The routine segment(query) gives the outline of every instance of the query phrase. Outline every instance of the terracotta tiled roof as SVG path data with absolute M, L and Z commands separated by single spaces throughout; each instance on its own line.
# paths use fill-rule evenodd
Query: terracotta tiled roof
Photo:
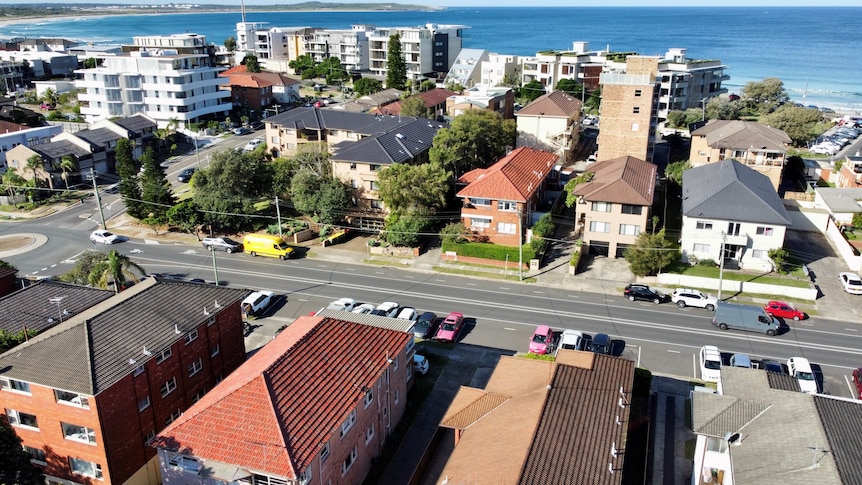
M 654 195 L 656 176 L 656 165 L 630 156 L 625 156 L 600 162 L 589 167 L 588 171 L 595 173 L 592 181 L 578 185 L 573 194 L 584 197 L 587 201 L 596 201 L 648 206 L 652 204 Z
M 459 179 L 460 183 L 470 183 L 458 193 L 457 197 L 471 197 L 524 202 L 529 199 L 534 192 L 538 190 L 544 180 L 553 169 L 559 157 L 552 153 L 529 147 L 519 147 L 502 159 L 481 173 L 473 173 L 469 172 Z
M 474 423 L 490 413 L 499 406 L 506 402 L 511 397 L 503 395 L 476 390 L 469 390 L 468 388 L 462 388 L 462 393 L 469 394 L 473 391 L 477 394 L 473 400 L 466 406 L 457 410 L 454 414 L 445 417 L 439 426 L 456 429 L 465 429 L 469 427 Z
M 27 126 L 26 126 L 15 123 L 8 121 L 0 120 L 0 134 L 14 132 L 24 130 L 32 128 Z
M 299 82 L 283 74 L 267 72 L 251 73 L 246 72 L 243 65 L 243 70 L 230 73 L 233 69 L 220 74 L 221 77 L 228 77 L 230 86 L 254 88 L 274 86 L 288 86 L 300 83 Z
M 220 77 L 228 77 L 235 74 L 247 73 L 247 67 L 241 64 L 240 65 L 234 66 L 224 71 L 219 74 Z
M 364 395 L 362 388 L 371 388 L 387 368 L 386 356 L 401 352 L 413 336 L 407 333 L 323 317 L 303 316 L 294 322 L 154 439 L 153 446 L 192 451 L 195 457 L 212 460 L 291 479 L 307 467 Z
M 693 137 L 701 136 L 705 137 L 708 145 L 713 148 L 728 149 L 761 149 L 786 152 L 788 146 L 792 141 L 784 131 L 755 122 L 738 120 L 710 120 L 707 124 L 691 133 Z
M 581 101 L 562 91 L 555 91 L 541 96 L 517 112 L 515 116 L 534 116 L 557 117 L 568 118 L 572 116 L 579 116 L 582 105 Z

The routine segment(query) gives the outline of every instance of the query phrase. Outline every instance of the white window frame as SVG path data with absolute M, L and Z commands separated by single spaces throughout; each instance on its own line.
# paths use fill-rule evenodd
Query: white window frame
M 189 345 L 192 342 L 198 338 L 198 331 L 196 328 L 187 333 L 184 339 L 185 345 Z
M 35 430 L 39 431 L 38 417 L 34 414 L 23 412 L 13 409 L 6 409 L 6 415 L 10 425 L 26 429 Z M 21 419 L 22 414 L 33 417 L 33 419 L 35 426 L 27 424 L 22 424 Z
M 710 221 L 697 220 L 696 222 L 696 226 L 695 226 L 697 230 L 709 230 L 709 231 L 713 230 L 713 223 Z
M 135 368 L 135 369 L 133 372 L 133 376 L 137 376 L 143 373 L 145 369 L 143 364 L 139 366 Z
M 56 402 L 66 405 L 89 409 L 89 401 L 86 396 L 76 393 L 55 389 L 54 390 L 55 398 Z
M 189 365 L 188 369 L 189 373 L 189 377 L 191 377 L 195 375 L 202 370 L 202 358 L 199 357 L 199 358 L 194 361 Z
M 168 465 L 175 470 L 196 475 L 198 475 L 202 469 L 203 465 L 200 460 L 178 453 L 172 453 L 168 452 Z
M 470 216 L 470 228 L 490 228 L 491 222 L 492 224 L 493 219 L 489 217 L 484 217 Z
M 64 439 L 84 443 L 96 445 L 95 433 L 94 429 L 89 428 L 75 424 L 61 421 L 61 429 Z
M 173 377 L 167 381 L 160 387 L 161 395 L 163 398 L 167 396 L 171 393 L 177 388 L 176 377 Z
M 396 372 L 399 368 L 399 359 L 397 355 L 393 357 L 393 368 Z
M 321 464 L 325 462 L 328 458 L 330 455 L 330 446 L 329 442 L 325 442 L 319 454 Z
M 619 229 L 619 234 L 622 235 L 633 236 L 637 236 L 640 232 L 640 226 L 631 224 L 620 224 Z
M 69 467 L 73 474 L 92 477 L 100 480 L 103 479 L 102 469 L 100 464 L 92 462 L 82 459 L 73 457 L 69 457 Z M 92 465 L 89 469 L 86 470 L 76 469 L 75 462 L 77 462 L 82 465 Z
M 774 228 L 769 226 L 757 226 L 756 229 L 756 235 L 770 236 L 774 235 Z
M 342 476 L 346 475 L 346 474 L 357 460 L 358 455 L 358 451 L 356 447 L 354 447 L 342 463 Z
M 394 404 L 398 404 L 400 399 L 400 389 L 395 389 L 394 394 L 394 398 L 393 400 Z
M 220 345 L 217 343 L 212 347 L 211 352 L 211 357 L 214 357 L 220 353 Z
M 491 205 L 491 200 L 486 198 L 470 198 L 470 203 L 475 206 L 488 207 L 492 206 Z
M 498 212 L 517 212 L 518 208 L 517 202 L 498 200 L 497 208 Z
M 601 212 L 608 213 L 612 211 L 613 204 L 609 202 L 597 201 L 593 201 L 591 204 L 591 212 Z
M 176 409 L 165 421 L 165 426 L 169 425 L 177 419 L 182 415 L 182 411 L 180 409 Z
M 340 437 L 342 438 L 346 435 L 356 422 L 356 411 L 354 408 L 349 414 L 345 421 L 342 423 L 340 431 Z
M 15 392 L 24 394 L 31 395 L 30 386 L 28 382 L 7 378 L 0 378 L 0 390 L 5 391 Z
M 694 243 L 693 246 L 693 252 L 700 253 L 709 253 L 710 251 L 710 245 L 708 244 L 698 243 Z
M 373 438 L 375 433 L 375 426 L 373 422 L 372 422 L 370 426 L 366 429 L 365 438 L 365 444 L 368 445 Z
M 138 401 L 138 406 L 139 412 L 141 412 L 148 408 L 151 404 L 151 400 L 149 394 L 148 394 Z
M 46 455 L 43 449 L 39 448 L 31 447 L 26 445 L 22 445 L 22 449 L 31 457 L 30 460 L 33 463 L 43 465 L 47 465 Z
M 367 409 L 373 402 L 374 401 L 373 388 L 371 388 L 365 393 L 364 402 L 364 408 Z
M 497 226 L 497 230 L 498 234 L 517 234 L 517 224 L 513 223 L 502 222 L 498 222 Z
M 601 221 L 590 221 L 590 232 L 601 233 L 610 233 L 610 223 Z
M 768 252 L 767 250 L 757 249 L 753 249 L 752 252 L 752 258 L 759 259 L 769 259 Z
M 165 348 L 167 349 L 162 350 L 156 358 L 156 363 L 159 364 L 166 360 L 172 356 L 172 352 L 170 347 Z

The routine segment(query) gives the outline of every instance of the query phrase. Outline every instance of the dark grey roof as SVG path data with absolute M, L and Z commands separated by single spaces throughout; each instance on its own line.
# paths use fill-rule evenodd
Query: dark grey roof
M 25 325 L 29 330 L 34 330 L 40 333 L 56 325 L 109 298 L 114 295 L 113 291 L 99 289 L 63 283 L 50 280 L 41 280 L 33 284 L 0 299 L 0 329 L 13 333 L 20 332 Z
M 97 395 L 163 350 L 184 337 L 186 333 L 245 297 L 250 291 L 210 285 L 146 278 L 142 282 L 50 329 L 27 342 L 0 355 L 0 375 L 20 380 L 88 395 Z
M 30 147 L 32 150 L 38 153 L 44 158 L 51 160 L 62 158 L 63 156 L 70 155 L 80 158 L 81 157 L 85 157 L 91 154 L 90 152 L 67 140 L 60 140 L 58 141 L 37 145 Z
M 142 115 L 132 115 L 134 116 L 112 120 L 116 125 L 120 126 L 129 131 L 140 134 L 144 132 L 147 129 L 154 129 L 158 126 L 154 121 Z
M 775 372 L 767 372 L 767 380 L 770 388 L 773 389 L 789 391 L 802 392 L 797 379 L 787 374 L 783 374 Z
M 689 169 L 683 172 L 683 215 L 693 217 L 789 226 L 792 222 L 768 177 L 734 160 L 729 159 Z
M 818 412 L 829 443 L 828 450 L 835 459 L 840 477 L 845 484 L 862 484 L 862 403 L 857 400 L 845 400 L 822 396 L 814 396 L 814 404 Z
M 421 118 L 411 118 L 408 122 L 400 125 L 387 133 L 375 135 L 353 142 L 344 142 L 335 146 L 332 159 L 336 161 L 365 162 L 385 164 L 407 162 L 428 151 L 438 130 L 448 126 L 444 123 Z
M 307 130 L 343 130 L 368 135 L 387 133 L 399 127 L 415 121 L 415 117 L 384 115 L 375 115 L 337 110 L 321 109 L 310 107 L 299 107 L 269 118 L 265 121 L 274 125 L 290 129 Z
M 113 131 L 107 128 L 97 128 L 95 129 L 88 129 L 75 132 L 74 135 L 86 141 L 92 145 L 103 148 L 107 146 L 112 142 L 118 141 L 122 137 Z

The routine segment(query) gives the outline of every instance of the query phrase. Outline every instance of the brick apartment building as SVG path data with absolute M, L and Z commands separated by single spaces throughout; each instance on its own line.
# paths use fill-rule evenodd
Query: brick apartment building
M 118 483 L 157 485 L 160 481 L 155 450 L 147 445 L 150 440 L 244 361 L 245 354 L 240 303 L 247 291 L 208 285 L 148 278 L 133 287 L 87 309 L 0 356 L 0 411 L 9 422 L 36 464 L 42 466 L 49 484 L 96 483 Z
M 597 139 L 598 147 L 597 160 L 601 161 L 626 156 L 630 156 L 650 162 L 652 161 L 655 141 L 655 131 L 658 121 L 657 114 L 659 91 L 656 78 L 659 61 L 659 57 L 628 55 L 626 59 L 625 72 L 606 72 L 601 75 L 602 101 L 600 110 L 601 128 Z

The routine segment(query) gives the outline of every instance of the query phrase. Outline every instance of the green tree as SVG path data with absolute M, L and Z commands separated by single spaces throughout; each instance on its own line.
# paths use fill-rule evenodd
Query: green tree
M 601 103 L 601 89 L 600 87 L 593 91 L 584 103 L 584 107 L 585 111 L 592 113 L 598 113 L 600 109 Z
M 740 119 L 741 106 L 739 102 L 722 97 L 712 97 L 707 103 L 705 109 L 707 119 L 732 120 L 736 120 Z
M 665 169 L 665 177 L 670 181 L 678 186 L 682 187 L 682 172 L 692 167 L 689 160 L 679 160 L 668 164 Z
M 514 120 L 505 120 L 496 112 L 485 110 L 470 110 L 455 118 L 449 128 L 444 128 L 438 131 L 432 143 L 429 155 L 431 161 L 452 172 L 456 179 L 465 172 L 476 168 L 486 168 L 500 157 L 506 154 L 507 148 L 514 147 L 517 129 Z
M 251 54 L 247 54 L 243 59 L 241 63 L 246 66 L 246 71 L 252 73 L 257 73 L 261 72 L 260 63 L 259 65 L 258 59 L 255 55 Z
M 415 165 L 396 163 L 380 171 L 378 175 L 379 183 L 379 196 L 391 213 L 405 213 L 413 211 L 432 212 L 445 206 L 446 198 L 451 186 L 451 176 L 440 164 L 430 163 Z
M 112 250 L 104 255 L 104 259 L 92 267 L 88 277 L 88 283 L 93 286 L 98 288 L 107 289 L 109 281 L 113 283 L 115 293 L 119 293 L 124 288 L 127 281 L 139 282 L 139 279 L 133 269 L 138 271 L 141 275 L 146 275 L 146 271 L 127 256 L 117 252 L 116 250 Z
M 299 168 L 298 162 L 292 158 L 277 158 L 270 163 L 273 170 L 273 180 L 272 184 L 274 194 L 283 197 L 289 197 L 291 181 L 293 177 Z
M 92 69 L 102 65 L 103 61 L 102 59 L 99 59 L 91 57 L 84 60 L 84 68 L 88 69 Z
M 430 118 L 431 114 L 425 104 L 425 101 L 419 96 L 409 96 L 401 102 L 401 115 L 408 116 Z
M 184 231 L 195 235 L 200 242 L 199 227 L 205 223 L 205 218 L 198 208 L 193 199 L 185 199 L 172 207 L 166 212 L 167 221 L 171 224 L 180 228 Z
M 448 243 L 459 243 L 467 241 L 470 234 L 470 230 L 460 222 L 454 222 L 448 224 L 442 228 L 439 234 L 443 242 Z
M 638 236 L 634 244 L 625 250 L 624 257 L 629 263 L 631 272 L 637 276 L 644 276 L 656 273 L 679 259 L 679 248 L 665 237 L 665 229 L 663 228 L 657 232 L 651 233 L 643 230 Z
M 142 157 L 142 162 L 144 169 L 141 179 L 141 198 L 147 206 L 146 209 L 148 218 L 157 220 L 160 224 L 167 221 L 166 213 L 176 202 L 169 183 L 163 169 L 159 164 L 151 148 L 147 148 Z
M 2 174 L 2 189 L 6 191 L 11 198 L 14 198 L 16 195 L 21 193 L 24 189 L 23 189 L 27 182 L 24 178 L 17 174 L 17 172 L 13 170 L 8 170 Z
M 209 168 L 195 172 L 195 185 L 194 200 L 201 211 L 205 212 L 207 223 L 224 230 L 238 230 L 251 223 L 252 219 L 248 216 L 235 214 L 259 215 L 260 211 L 255 205 L 262 200 L 273 198 L 273 167 L 264 160 L 264 154 L 260 152 L 241 154 L 229 149 L 212 155 Z
M 549 241 L 546 239 L 553 237 L 555 230 L 555 225 L 553 221 L 551 213 L 546 213 L 533 225 L 532 230 L 533 236 L 530 243 L 535 253 L 539 254 L 546 250 L 549 245 Z
M 44 475 L 41 469 L 31 463 L 32 457 L 22 447 L 22 440 L 8 423 L 8 417 L 4 415 L 0 419 L 0 483 L 11 485 L 36 485 L 45 483 Z
M 41 96 L 41 100 L 47 104 L 53 107 L 57 105 L 59 100 L 59 96 L 56 91 L 52 88 L 48 88 L 43 91 Z
M 526 101 L 525 105 L 533 101 L 539 97 L 545 94 L 545 88 L 540 81 L 534 79 L 529 82 L 521 87 L 520 90 L 521 98 Z
M 556 90 L 564 91 L 569 95 L 578 98 L 582 97 L 583 91 L 583 84 L 574 79 L 565 78 L 560 80 L 555 87 Z
M 378 80 L 370 78 L 361 78 L 353 82 L 353 86 L 355 93 L 359 96 L 365 96 L 382 90 L 383 88 L 382 83 Z
M 224 45 L 227 51 L 231 53 L 235 51 L 237 47 L 237 43 L 236 39 L 232 36 L 228 36 L 224 41 Z
M 680 110 L 673 110 L 668 113 L 666 120 L 666 125 L 672 128 L 687 128 L 686 121 L 685 112 Z
M 789 97 L 785 89 L 781 80 L 777 78 L 766 78 L 759 82 L 752 81 L 747 83 L 741 91 L 741 101 L 756 113 L 765 114 L 770 113 L 782 105 L 789 101 Z
M 304 71 L 308 69 L 313 69 L 315 64 L 313 57 L 309 54 L 304 54 L 297 57 L 296 59 L 289 61 L 288 66 L 293 69 L 295 74 L 300 74 Z
M 784 177 L 790 180 L 794 180 L 805 181 L 805 172 L 806 170 L 804 161 L 802 157 L 797 155 L 794 155 L 787 158 L 784 169 Z
M 774 269 L 777 273 L 782 274 L 786 273 L 787 260 L 789 257 L 789 253 L 786 249 L 780 248 L 774 248 L 767 251 L 768 256 L 773 263 Z
M 0 354 L 24 342 L 29 338 L 35 337 L 38 333 L 34 330 L 28 330 L 26 337 L 23 330 L 15 333 L 0 329 Z M 1 480 L 0 483 L 4 483 Z M 2 453 L 1 449 L 0 453 Z M 2 475 L 1 471 L 0 475 Z
M 321 178 L 330 178 L 332 175 L 332 165 L 330 162 L 330 154 L 325 145 L 313 144 L 310 144 L 298 150 L 293 160 L 297 166 L 297 170 L 305 170 Z
M 334 224 L 341 221 L 343 213 L 350 203 L 349 188 L 339 180 L 329 177 L 322 177 L 303 168 L 299 170 L 293 178 L 291 185 L 291 193 L 294 206 L 299 212 L 314 218 L 320 223 L 329 224 Z
M 854 228 L 861 229 L 862 229 L 862 213 L 861 213 L 856 212 L 852 217 L 851 222 Z
M 65 184 L 67 191 L 69 188 L 68 180 L 67 176 L 68 172 L 72 171 L 77 169 L 77 164 L 74 158 L 70 155 L 66 155 L 62 157 L 58 167 L 62 172 L 61 176 Z
M 795 105 L 785 104 L 773 112 L 763 118 L 763 123 L 774 128 L 784 131 L 792 141 L 793 145 L 799 147 L 803 147 L 815 139 L 821 134 L 822 129 L 819 129 L 819 125 L 823 120 L 823 114 L 817 109 L 800 107 Z
M 570 208 L 574 206 L 578 198 L 574 193 L 577 186 L 591 181 L 595 174 L 592 172 L 587 171 L 582 173 L 576 177 L 568 180 L 563 190 L 567 193 L 566 206 Z
M 418 246 L 422 235 L 430 225 L 430 221 L 426 215 L 420 211 L 415 210 L 399 214 L 390 214 L 387 219 L 382 237 L 385 241 L 395 246 L 408 247 L 414 247 Z
M 350 203 L 350 190 L 348 186 L 340 180 L 333 178 L 329 178 L 323 182 L 319 196 L 316 216 L 318 221 L 324 224 L 337 224 L 342 222 L 344 214 Z
M 399 33 L 395 32 L 394 34 L 390 35 L 388 43 L 387 60 L 387 66 L 386 85 L 387 89 L 396 89 L 403 90 L 407 81 L 407 68 L 405 60 L 402 53 L 401 38 Z
M 27 160 L 25 165 L 25 169 L 31 173 L 32 177 L 30 180 L 33 184 L 33 186 L 38 188 L 40 185 L 40 179 L 37 172 L 44 171 L 45 168 L 43 158 L 39 155 L 35 154 L 30 156 Z M 49 179 L 50 182 L 50 176 Z
M 147 216 L 146 207 L 142 201 L 140 184 L 139 179 L 139 167 L 133 156 L 132 142 L 124 138 L 120 138 L 117 143 L 116 150 L 116 169 L 120 179 L 118 186 L 118 190 L 122 197 L 127 208 L 128 214 L 137 219 L 141 219 Z
M 427 80 L 425 80 L 420 83 L 419 88 L 419 92 L 426 92 L 436 88 L 436 83 L 433 81 Z

